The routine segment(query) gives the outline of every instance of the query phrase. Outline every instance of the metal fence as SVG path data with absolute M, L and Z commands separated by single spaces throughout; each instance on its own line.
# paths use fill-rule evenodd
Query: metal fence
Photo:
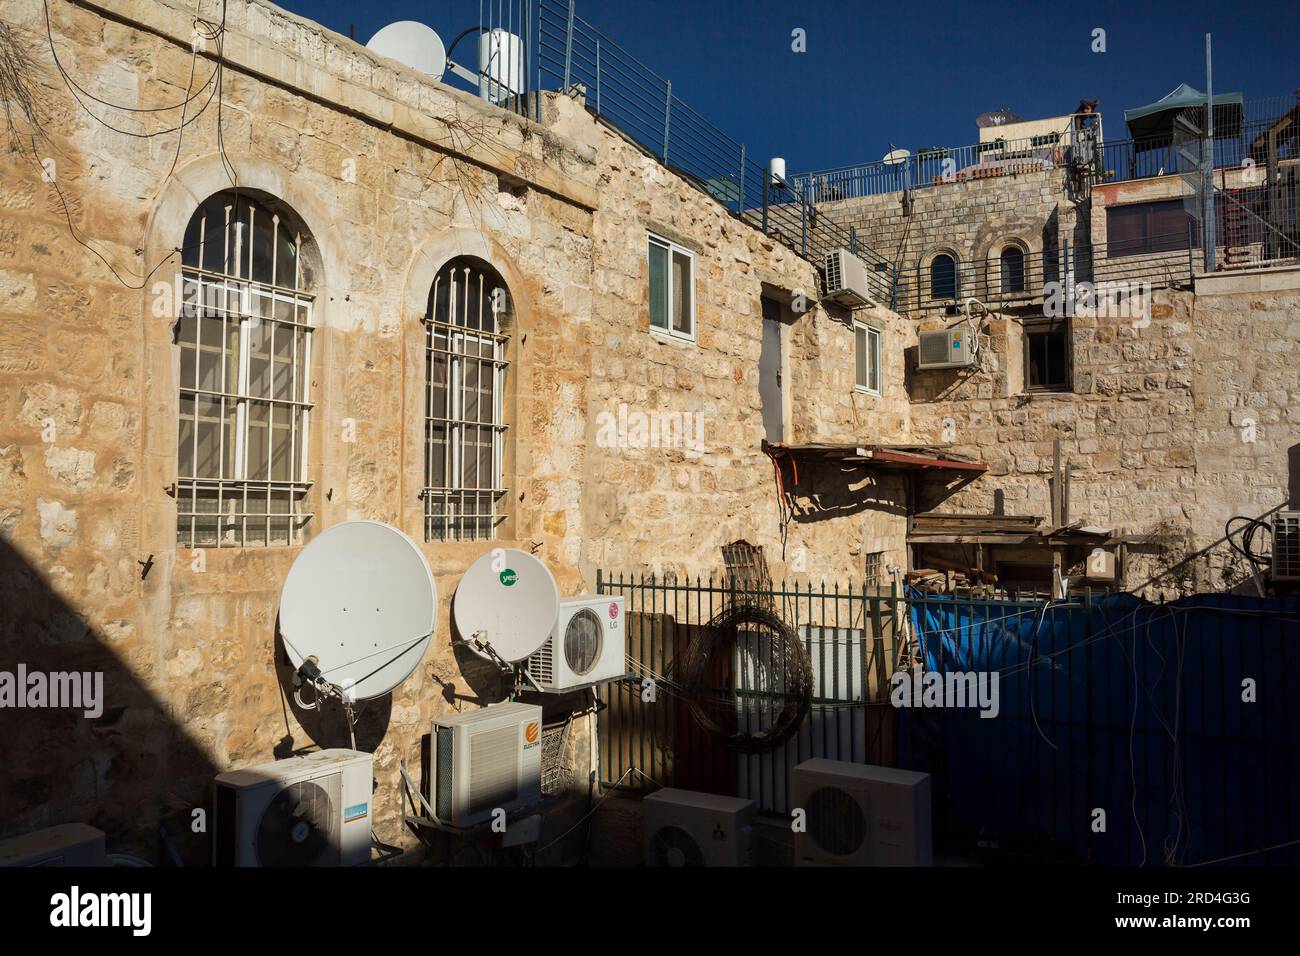
M 679 581 L 597 572 L 597 593 L 625 596 L 628 671 L 636 680 L 600 689 L 599 774 L 602 786 L 645 791 L 658 784 L 753 798 L 765 812 L 788 813 L 789 771 L 800 762 L 815 757 L 881 764 L 892 764 L 894 746 L 893 711 L 888 702 L 888 683 L 906 649 L 899 638 L 905 603 L 894 590 L 863 586 L 778 586 L 759 590 L 738 585 L 734 580 L 690 579 Z M 811 694 L 806 714 L 786 743 L 754 754 L 740 751 L 718 730 L 717 711 L 730 709 L 735 735 L 760 736 L 772 727 L 791 699 L 791 680 L 771 629 L 756 625 L 735 631 L 731 641 L 721 641 L 718 620 L 729 608 L 767 607 L 794 632 L 811 670 Z M 717 652 L 707 688 L 687 678 L 686 661 L 700 643 Z
M 1188 865 L 1213 862 L 1280 862 L 1300 860 L 1300 704 L 1291 693 L 1300 638 L 1300 601 L 1211 595 L 1154 605 L 1126 593 L 1058 601 L 906 594 L 864 586 L 786 585 L 750 589 L 730 580 L 665 579 L 598 572 L 597 592 L 625 597 L 628 681 L 600 689 L 599 778 L 603 787 L 643 793 L 662 785 L 751 798 L 768 814 L 789 815 L 791 769 L 813 756 L 931 772 L 936 845 L 961 854 L 1123 865 Z M 793 694 L 772 627 L 725 630 L 727 609 L 758 607 L 783 623 L 812 673 L 806 712 L 784 744 L 757 749 L 737 743 L 771 729 Z M 992 696 L 893 706 L 894 675 L 916 669 L 944 679 L 986 675 Z M 703 646 L 711 655 L 707 687 L 688 675 Z M 731 712 L 731 724 L 719 733 L 718 710 Z
M 764 163 L 749 155 L 744 144 L 732 138 L 675 94 L 672 81 L 661 76 L 580 17 L 572 0 L 536 0 L 536 26 L 532 74 L 536 90 L 583 91 L 587 108 L 744 221 L 770 235 L 816 265 L 823 266 L 827 253 L 847 247 L 868 264 L 869 279 L 879 300 L 885 302 L 892 286 L 892 267 L 886 259 L 857 241 L 854 233 L 819 215 L 808 196 L 787 182 L 774 181 Z M 540 119 L 541 101 L 533 100 Z
M 904 162 L 890 163 L 882 160 L 792 175 L 791 181 L 808 195 L 810 202 L 821 203 L 880 195 L 959 182 L 987 175 L 1003 175 L 1065 168 L 1069 161 L 1074 140 L 1071 129 L 1054 134 L 952 147 L 928 147 L 913 151 Z M 1215 168 L 1241 167 L 1248 158 L 1262 166 L 1264 158 L 1262 134 L 1300 103 L 1296 97 L 1279 96 L 1245 102 L 1241 122 L 1215 136 Z M 1097 172 L 1097 181 L 1114 182 L 1174 174 L 1178 171 L 1173 138 L 1137 140 L 1127 139 L 1102 143 Z M 1287 159 L 1298 155 L 1294 134 L 1289 138 Z
M 937 268 L 933 262 L 899 271 L 893 299 L 895 311 L 903 313 L 958 307 L 971 296 L 988 306 L 1013 307 L 1047 304 L 1054 298 L 1063 309 L 1067 298 L 1076 294 L 1083 283 L 1089 283 L 1098 291 L 1125 295 L 1139 287 L 1164 288 L 1188 286 L 1199 263 L 1199 238 L 1191 228 L 1187 232 L 1150 237 L 1140 251 L 1128 243 L 1062 243 L 1060 247 L 1021 253 L 1008 261 L 1000 257 L 974 261 L 952 262 L 948 268 Z

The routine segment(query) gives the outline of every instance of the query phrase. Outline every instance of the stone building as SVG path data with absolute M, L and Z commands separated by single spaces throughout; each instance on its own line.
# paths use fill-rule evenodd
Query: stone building
M 925 507 L 1041 514 L 1055 437 L 1074 465 L 1072 514 L 1139 533 L 1169 524 L 1188 553 L 1213 547 L 1228 514 L 1265 512 L 1285 496 L 1300 378 L 1294 357 L 1300 277 L 1295 271 L 1208 277 L 1151 295 L 1149 323 L 1075 316 L 1070 389 L 1027 394 L 1019 316 L 996 313 L 983 324 L 980 368 L 960 375 L 915 370 L 916 332 L 952 320 L 933 310 L 905 316 L 878 304 L 850 311 L 799 294 L 821 287 L 817 266 L 741 219 L 584 108 L 580 94 L 545 94 L 540 124 L 452 89 L 260 0 L 230 0 L 218 60 L 180 0 L 96 0 L 50 6 L 51 46 L 41 0 L 9 0 L 5 19 L 30 58 L 31 116 L 20 112 L 0 184 L 0 584 L 6 669 L 103 671 L 103 715 L 0 710 L 7 749 L 0 836 L 76 819 L 102 827 L 113 845 L 159 854 L 160 826 L 183 858 L 203 860 L 209 844 L 190 824 L 216 772 L 347 741 L 340 715 L 298 709 L 276 624 L 280 586 L 305 541 L 352 517 L 383 520 L 418 541 L 436 577 L 441 605 L 432 651 L 398 691 L 361 709 L 356 743 L 375 755 L 375 828 L 380 839 L 409 849 L 416 841 L 401 821 L 398 764 L 416 769 L 433 716 L 504 699 L 510 688 L 453 646 L 448 605 L 460 576 L 475 559 L 504 543 L 542 557 L 566 596 L 592 591 L 598 569 L 694 576 L 722 570 L 721 547 L 740 539 L 763 548 L 774 578 L 859 581 L 868 567 L 908 564 L 908 513 L 921 500 L 907 473 L 821 462 L 813 445 L 927 448 L 928 463 L 987 461 L 989 470 L 949 499 L 942 487 L 925 493 Z M 1050 173 L 1020 178 L 1002 221 L 980 224 L 998 184 L 974 183 L 947 207 L 939 190 L 918 199 L 965 226 L 946 240 L 961 256 L 991 257 L 1007 237 L 1031 252 L 1081 226 Z M 810 455 L 782 508 L 765 439 Z M 884 198 L 852 213 L 881 230 L 873 245 L 886 253 L 898 228 Z M 574 789 L 587 794 L 587 730 L 571 741 Z M 550 701 L 548 720 L 587 713 L 588 696 Z M 220 108 L 193 94 L 211 73 Z M 1259 426 L 1254 442 L 1238 440 L 1246 414 Z M 186 114 L 145 112 L 186 101 Z

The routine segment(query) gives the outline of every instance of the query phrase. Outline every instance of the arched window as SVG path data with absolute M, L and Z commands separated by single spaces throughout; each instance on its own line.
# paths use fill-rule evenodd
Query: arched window
M 504 516 L 501 506 L 504 494 L 506 352 L 512 320 L 512 305 L 507 286 L 492 268 L 479 260 L 462 257 L 445 264 L 434 279 L 425 320 L 426 329 L 425 528 L 426 541 L 493 539 Z
M 312 275 L 303 255 L 308 239 L 288 211 L 266 201 L 228 190 L 203 201 L 187 225 L 182 253 L 182 299 L 176 335 L 180 351 L 178 455 L 178 544 L 183 547 L 238 547 L 298 544 L 309 516 L 303 508 L 306 494 L 312 336 Z
M 952 256 L 941 252 L 930 261 L 930 287 L 932 299 L 953 299 L 957 297 L 958 289 L 956 263 Z
M 1000 292 L 1005 293 L 1025 292 L 1025 255 L 1023 249 L 1016 245 L 1006 245 L 1000 255 Z

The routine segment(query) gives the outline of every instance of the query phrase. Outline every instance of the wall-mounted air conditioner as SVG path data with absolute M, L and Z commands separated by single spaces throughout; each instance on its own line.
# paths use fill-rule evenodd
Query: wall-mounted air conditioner
M 0 868 L 49 866 L 60 867 L 101 867 L 109 865 L 105 847 L 105 834 L 96 828 L 80 823 L 58 825 L 0 841 Z
M 1300 511 L 1279 511 L 1274 516 L 1272 526 L 1272 553 L 1271 576 L 1274 581 L 1300 581 Z
M 495 809 L 510 813 L 540 801 L 542 707 L 520 703 L 504 703 L 432 721 L 430 772 L 431 801 L 437 821 L 455 828 L 467 828 L 491 819 Z
M 969 326 L 930 332 L 921 332 L 918 336 L 918 366 L 919 370 L 959 368 L 969 367 L 975 364 L 976 341 L 975 336 Z
M 870 304 L 871 299 L 869 291 L 868 270 L 863 261 L 843 247 L 828 253 L 825 260 L 826 298 L 850 307 Z
M 527 659 L 529 675 L 547 692 L 563 692 L 623 678 L 626 673 L 626 653 L 624 600 L 623 596 L 583 596 L 562 600 L 556 625 L 543 647 Z
M 930 775 L 917 772 L 818 758 L 803 762 L 792 770 L 792 807 L 805 811 L 804 828 L 794 834 L 796 866 L 929 866 L 932 862 Z
M 649 794 L 642 800 L 643 826 L 646 865 L 653 867 L 720 866 L 744 866 L 750 863 L 753 822 L 756 806 L 753 800 L 668 788 Z
M 215 778 L 214 863 L 219 866 L 346 866 L 366 863 L 370 860 L 371 836 L 372 755 L 347 749 L 330 749 L 221 774 Z

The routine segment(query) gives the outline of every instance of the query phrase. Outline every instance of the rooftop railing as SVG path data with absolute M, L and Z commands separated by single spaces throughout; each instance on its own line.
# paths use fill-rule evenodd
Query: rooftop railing
M 848 248 L 866 262 L 874 294 L 885 304 L 893 287 L 892 267 L 886 259 L 857 241 L 854 232 L 818 215 L 811 199 L 793 183 L 773 180 L 765 164 L 754 161 L 743 145 L 675 95 L 672 84 L 577 15 L 573 0 L 535 0 L 536 26 L 530 75 L 535 77 L 535 88 L 584 93 L 586 108 L 748 224 L 774 238 L 819 267 L 834 249 Z
M 1065 168 L 1075 141 L 1073 124 L 1060 132 L 1024 139 L 999 139 L 992 142 L 954 147 L 932 147 L 915 150 L 904 161 L 893 163 L 883 160 L 798 174 L 790 178 L 797 188 L 805 189 L 814 204 L 881 195 L 1015 173 Z M 1257 99 L 1243 103 L 1241 122 L 1215 132 L 1215 168 L 1241 167 L 1247 158 L 1262 166 L 1267 160 L 1265 136 L 1268 130 L 1289 112 L 1300 107 L 1300 99 L 1293 95 Z M 1096 182 L 1118 182 L 1177 173 L 1172 137 L 1102 142 Z M 1300 156 L 1300 140 L 1294 130 L 1282 137 L 1283 159 Z

